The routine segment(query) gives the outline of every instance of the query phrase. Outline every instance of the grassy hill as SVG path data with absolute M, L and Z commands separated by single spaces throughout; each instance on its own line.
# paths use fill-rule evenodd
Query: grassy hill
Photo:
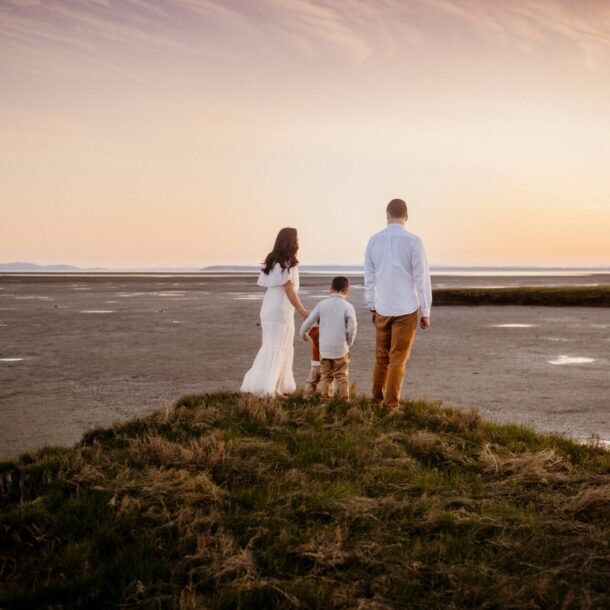
M 598 447 L 578 445 L 560 436 L 541 435 L 523 427 L 483 422 L 476 412 L 462 412 L 423 402 L 407 402 L 392 416 L 361 398 L 324 407 L 299 397 L 278 401 L 230 393 L 189 396 L 149 417 L 89 432 L 74 448 L 45 448 L 0 465 L 0 608 L 351 608 L 610 608 L 610 452 Z

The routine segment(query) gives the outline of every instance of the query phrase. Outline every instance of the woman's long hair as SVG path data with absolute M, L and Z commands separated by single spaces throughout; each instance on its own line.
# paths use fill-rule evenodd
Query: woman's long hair
M 284 270 L 288 270 L 300 263 L 296 257 L 298 250 L 298 237 L 296 228 L 285 227 L 281 229 L 277 235 L 273 249 L 267 256 L 264 261 L 262 270 L 268 275 L 277 262 Z

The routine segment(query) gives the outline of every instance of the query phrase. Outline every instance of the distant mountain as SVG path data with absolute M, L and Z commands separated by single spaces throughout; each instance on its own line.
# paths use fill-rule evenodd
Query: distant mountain
M 610 271 L 610 267 L 606 266 L 578 267 L 557 266 L 553 267 L 535 266 L 462 266 L 440 265 L 431 265 L 431 271 L 438 274 L 445 273 L 455 274 L 459 272 L 472 273 L 482 273 L 489 272 L 490 274 L 511 272 L 516 274 L 520 272 L 531 273 L 539 272 L 542 274 L 550 272 L 601 272 L 606 273 Z M 363 273 L 363 265 L 300 265 L 300 271 L 307 273 Z M 218 265 L 202 267 L 199 271 L 208 272 L 233 273 L 250 273 L 259 271 L 261 266 L 253 265 Z
M 300 265 L 299 269 L 303 272 L 323 272 L 325 271 L 362 272 L 362 265 Z M 200 271 L 209 272 L 227 272 L 231 273 L 242 272 L 258 272 L 262 268 L 258 265 L 217 265 L 215 266 L 207 266 L 200 269 Z
M 11 263 L 0 263 L 0 271 L 75 271 L 80 269 L 75 266 L 62 264 L 52 265 L 43 265 L 27 262 L 13 262 Z

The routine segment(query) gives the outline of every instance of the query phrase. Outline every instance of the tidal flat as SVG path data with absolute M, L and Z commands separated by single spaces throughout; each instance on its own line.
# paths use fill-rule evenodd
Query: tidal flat
M 45 444 L 69 445 L 78 441 L 86 430 L 148 414 L 183 394 L 237 390 L 260 345 L 258 314 L 263 293 L 252 275 L 92 274 L 2 274 L 0 282 L 0 458 L 7 459 Z M 582 441 L 594 435 L 610 441 L 610 308 L 494 305 L 433 307 L 431 331 L 418 333 L 406 374 L 403 398 L 425 398 L 466 409 L 477 407 L 485 418 L 530 425 L 541 431 L 563 433 Z M 350 297 L 359 317 L 358 336 L 352 352 L 351 379 L 359 393 L 368 393 L 374 356 L 374 330 L 364 303 L 362 277 L 353 277 Z M 610 285 L 610 275 L 551 277 L 482 277 L 434 276 L 433 288 L 563 285 Z M 328 292 L 330 276 L 301 275 L 301 297 L 309 309 Z M 295 378 L 302 385 L 309 369 L 310 345 L 295 338 Z

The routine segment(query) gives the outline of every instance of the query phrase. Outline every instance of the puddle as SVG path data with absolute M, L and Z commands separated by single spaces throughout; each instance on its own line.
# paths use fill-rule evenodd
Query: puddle
M 500 328 L 530 328 L 535 326 L 533 324 L 511 323 L 507 323 L 505 324 L 498 324 L 492 325 L 493 327 Z
M 172 320 L 171 322 L 174 324 L 179 324 L 182 322 L 178 320 Z
M 24 358 L 20 358 L 18 357 L 16 358 L 0 358 L 0 362 L 6 362 L 6 363 L 22 361 L 24 360 Z
M 49 300 L 53 300 L 52 297 L 46 296 L 15 296 L 17 297 L 13 297 L 17 300 L 45 300 L 45 301 Z
M 114 313 L 114 310 L 81 310 L 80 313 L 93 314 L 107 314 Z
M 119 301 L 109 300 L 107 301 L 105 301 L 105 303 L 110 304 L 114 304 L 118 302 Z
M 262 300 L 264 297 L 264 295 L 249 295 L 247 296 L 238 296 L 232 298 L 235 300 Z
M 7 327 L 7 324 L 5 323 L 0 323 L 0 327 Z
M 582 364 L 595 362 L 595 359 L 586 357 L 573 357 L 565 355 L 559 355 L 556 359 L 547 361 L 551 364 L 555 365 L 578 364 Z
M 157 296 L 164 297 L 177 297 L 186 294 L 185 291 L 176 291 L 174 292 L 161 293 L 157 293 L 156 292 Z
M 568 340 L 568 339 L 560 337 L 545 337 L 546 340 L 556 342 L 567 342 Z
M 127 298 L 139 296 L 148 295 L 151 293 L 143 292 L 134 292 L 132 293 L 117 293 L 116 296 L 123 298 Z

